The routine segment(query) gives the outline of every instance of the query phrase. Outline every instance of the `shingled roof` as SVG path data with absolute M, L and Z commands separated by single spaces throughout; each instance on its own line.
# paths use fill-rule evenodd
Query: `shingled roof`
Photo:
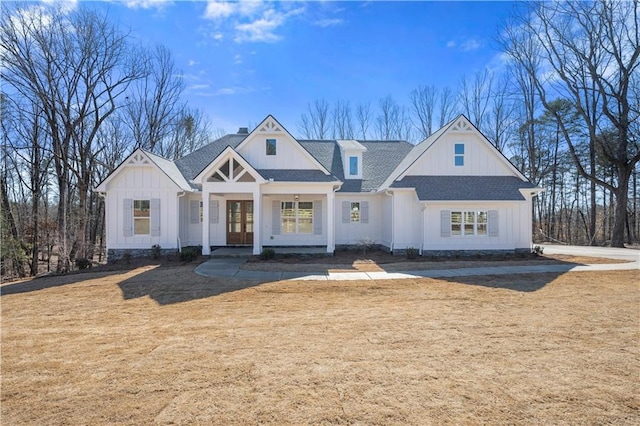
M 385 180 L 412 149 L 413 145 L 404 141 L 357 141 L 368 149 L 362 153 L 363 179 L 345 179 L 339 144 L 334 140 L 299 140 L 300 144 L 337 178 L 344 183 L 338 192 L 365 192 L 376 191 Z
M 414 188 L 420 201 L 451 201 L 455 200 L 472 201 L 482 201 L 525 200 L 519 189 L 536 188 L 533 184 L 522 180 L 514 176 L 406 176 L 401 180 L 392 183 L 391 188 Z

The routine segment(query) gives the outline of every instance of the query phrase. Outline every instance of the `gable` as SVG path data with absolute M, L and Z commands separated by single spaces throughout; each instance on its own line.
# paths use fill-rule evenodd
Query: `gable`
M 194 178 L 195 183 L 212 182 L 242 182 L 246 183 L 259 182 L 264 182 L 264 178 L 240 155 L 232 147 L 228 147 L 218 156 Z
M 136 149 L 94 189 L 99 192 L 104 192 L 118 187 L 157 188 L 169 188 L 179 190 L 190 190 L 190 186 L 184 178 L 174 163 L 156 155 L 146 152 L 141 149 Z
M 423 175 L 440 176 L 513 176 L 514 172 L 478 134 L 473 131 L 451 129 L 443 135 L 419 158 L 404 172 L 401 176 L 419 176 Z M 462 154 L 456 154 L 456 144 L 463 147 Z M 456 155 L 461 161 L 463 165 L 456 165 Z
M 237 147 L 237 152 L 256 169 L 285 169 L 308 170 L 320 170 L 326 174 L 330 173 L 308 152 L 304 148 L 291 134 L 269 114 Z M 275 141 L 275 150 L 268 151 L 267 145 L 268 141 Z
M 415 147 L 412 151 L 384 183 L 383 187 L 389 187 L 393 182 L 408 176 L 514 176 L 524 181 L 529 181 L 508 161 L 464 115 L 460 115 Z M 462 152 L 458 152 L 456 145 L 462 146 Z M 456 160 L 461 160 L 460 164 Z

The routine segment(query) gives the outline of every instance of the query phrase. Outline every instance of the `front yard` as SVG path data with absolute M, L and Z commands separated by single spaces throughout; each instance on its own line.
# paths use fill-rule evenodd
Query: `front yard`
M 2 424 L 308 424 L 339 424 L 592 423 L 639 424 L 640 331 L 638 271 L 472 277 L 443 280 L 284 282 L 265 283 L 205 278 L 192 273 L 193 265 L 177 266 L 145 266 L 130 271 L 90 273 L 7 284 L 2 287 Z

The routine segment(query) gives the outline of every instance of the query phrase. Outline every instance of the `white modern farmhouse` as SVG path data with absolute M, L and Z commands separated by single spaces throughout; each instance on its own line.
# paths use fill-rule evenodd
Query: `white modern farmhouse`
M 403 141 L 297 140 L 270 114 L 251 133 L 244 127 L 236 134 L 227 135 L 174 162 L 139 149 L 135 151 L 95 189 L 106 197 L 107 249 L 112 256 L 122 252 L 141 253 L 157 243 L 164 249 L 180 249 L 187 246 L 202 246 L 202 253 L 208 256 L 213 248 L 224 246 L 253 246 L 253 254 L 259 254 L 264 247 L 305 246 L 325 247 L 332 254 L 336 247 L 356 245 L 365 240 L 396 253 L 413 247 L 425 255 L 457 252 L 530 251 L 532 240 L 532 199 L 541 189 L 533 186 L 462 114 L 416 146 Z

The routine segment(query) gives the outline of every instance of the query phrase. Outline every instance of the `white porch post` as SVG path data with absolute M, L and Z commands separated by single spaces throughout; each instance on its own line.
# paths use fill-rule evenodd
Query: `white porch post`
M 258 190 L 253 192 L 253 255 L 258 255 L 262 252 L 261 241 L 261 232 L 262 228 L 261 221 L 262 212 L 261 201 L 261 195 L 259 185 Z
M 210 195 L 203 187 L 202 198 L 203 208 L 202 231 L 202 255 L 210 255 L 211 252 L 210 247 L 210 222 L 209 201 Z
M 335 250 L 335 206 L 335 192 L 331 189 L 327 194 L 327 253 L 333 253 Z

